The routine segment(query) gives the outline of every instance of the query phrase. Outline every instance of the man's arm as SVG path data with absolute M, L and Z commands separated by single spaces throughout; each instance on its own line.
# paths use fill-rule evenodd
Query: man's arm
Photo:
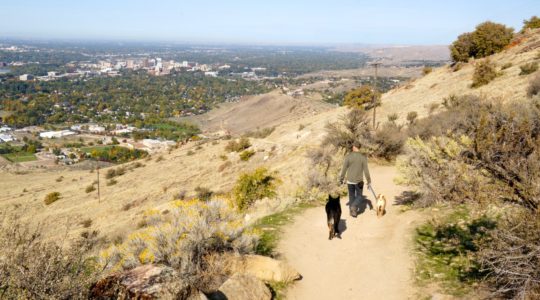
M 347 171 L 349 164 L 348 159 L 348 155 L 344 160 L 341 172 L 339 179 L 339 181 L 341 184 L 344 180 L 345 175 Z
M 363 167 L 365 178 L 366 176 L 367 184 L 369 185 L 371 184 L 371 180 L 369 171 L 368 167 L 367 158 L 367 156 L 363 161 L 364 166 Z

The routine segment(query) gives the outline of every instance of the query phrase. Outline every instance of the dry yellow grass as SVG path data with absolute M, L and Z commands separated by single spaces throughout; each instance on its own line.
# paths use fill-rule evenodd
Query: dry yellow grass
M 277 123 L 274 131 L 264 139 L 252 139 L 252 148 L 257 153 L 247 162 L 241 162 L 237 153 L 227 154 L 231 165 L 219 173 L 226 140 L 215 144 L 207 143 L 197 150 L 195 142 L 162 155 L 164 160 L 158 161 L 154 158 L 141 161 L 145 165 L 117 178 L 118 183 L 110 186 L 105 185 L 106 168 L 102 170 L 101 203 L 97 200 L 97 191 L 86 193 L 85 189 L 95 181 L 97 173 L 69 168 L 42 170 L 30 170 L 25 174 L 17 174 L 4 168 L 0 170 L 0 212 L 20 215 L 22 220 L 35 224 L 46 222 L 45 233 L 52 238 L 59 237 L 65 234 L 65 223 L 70 224 L 75 236 L 88 229 L 80 225 L 81 220 L 92 219 L 91 229 L 111 238 L 136 229 L 144 211 L 153 208 L 161 210 L 181 191 L 187 191 L 189 196 L 198 185 L 208 187 L 215 192 L 228 192 L 240 173 L 264 166 L 271 171 L 277 171 L 283 184 L 278 187 L 278 199 L 293 198 L 298 188 L 303 186 L 308 168 L 305 155 L 309 148 L 317 146 L 323 138 L 325 125 L 336 120 L 346 112 L 346 108 L 331 108 L 297 115 Z M 538 30 L 521 44 L 491 58 L 499 67 L 511 62 L 513 67 L 503 70 L 503 74 L 487 85 L 476 89 L 470 89 L 474 61 L 466 65 L 459 71 L 454 72 L 448 67 L 434 69 L 432 73 L 410 83 L 410 87 L 404 86 L 389 92 L 382 97 L 382 106 L 378 111 L 378 121 L 384 122 L 389 114 L 398 113 L 402 122 L 409 111 L 417 111 L 420 117 L 427 114 L 429 104 L 438 103 L 451 94 L 473 94 L 501 98 L 508 101 L 524 99 L 530 76 L 519 76 L 519 66 L 536 60 L 540 39 Z M 48 206 L 44 205 L 42 200 L 49 192 L 58 191 L 62 196 L 60 200 Z M 54 180 L 60 176 L 65 178 L 60 182 Z M 242 119 L 243 115 L 233 115 L 229 116 Z M 263 104 L 257 109 L 266 110 Z M 186 154 L 193 150 L 193 155 Z

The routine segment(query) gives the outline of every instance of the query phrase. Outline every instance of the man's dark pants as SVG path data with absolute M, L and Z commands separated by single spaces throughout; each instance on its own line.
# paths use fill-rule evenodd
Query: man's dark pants
M 360 203 L 356 201 L 358 200 L 362 200 L 361 198 L 363 190 L 363 185 L 364 185 L 363 181 L 356 184 L 347 184 L 348 186 L 349 200 L 349 205 L 352 206 L 353 204 L 360 205 Z

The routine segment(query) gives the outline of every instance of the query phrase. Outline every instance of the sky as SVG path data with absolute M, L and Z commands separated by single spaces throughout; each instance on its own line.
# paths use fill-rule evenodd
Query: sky
M 359 0 L 263 0 L 97 0 L 0 0 L 0 38 L 138 41 L 152 41 L 198 43 L 285 44 L 419 44 L 424 45 L 449 44 L 461 33 L 473 30 L 477 24 L 489 20 L 505 24 L 519 30 L 524 19 L 540 13 L 540 0 L 449 0 L 445 1 Z

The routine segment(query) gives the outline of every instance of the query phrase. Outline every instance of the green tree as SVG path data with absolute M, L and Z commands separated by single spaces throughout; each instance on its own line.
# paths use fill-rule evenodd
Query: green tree
M 373 106 L 374 97 L 376 102 L 378 106 L 381 97 L 381 94 L 377 92 L 377 93 L 373 90 L 371 86 L 363 85 L 359 87 L 348 92 L 345 96 L 344 104 L 349 107 L 352 108 L 367 109 Z
M 470 57 L 479 58 L 485 57 L 500 52 L 506 46 L 509 44 L 513 37 L 514 28 L 506 27 L 505 25 L 487 21 L 489 22 L 480 23 L 473 32 L 461 34 L 456 41 L 454 41 L 450 47 L 452 60 L 455 62 L 467 62 Z
M 536 16 L 532 16 L 529 20 L 525 20 L 523 21 L 524 25 L 522 31 L 524 31 L 529 28 L 532 29 L 540 28 L 540 18 L 539 18 Z

